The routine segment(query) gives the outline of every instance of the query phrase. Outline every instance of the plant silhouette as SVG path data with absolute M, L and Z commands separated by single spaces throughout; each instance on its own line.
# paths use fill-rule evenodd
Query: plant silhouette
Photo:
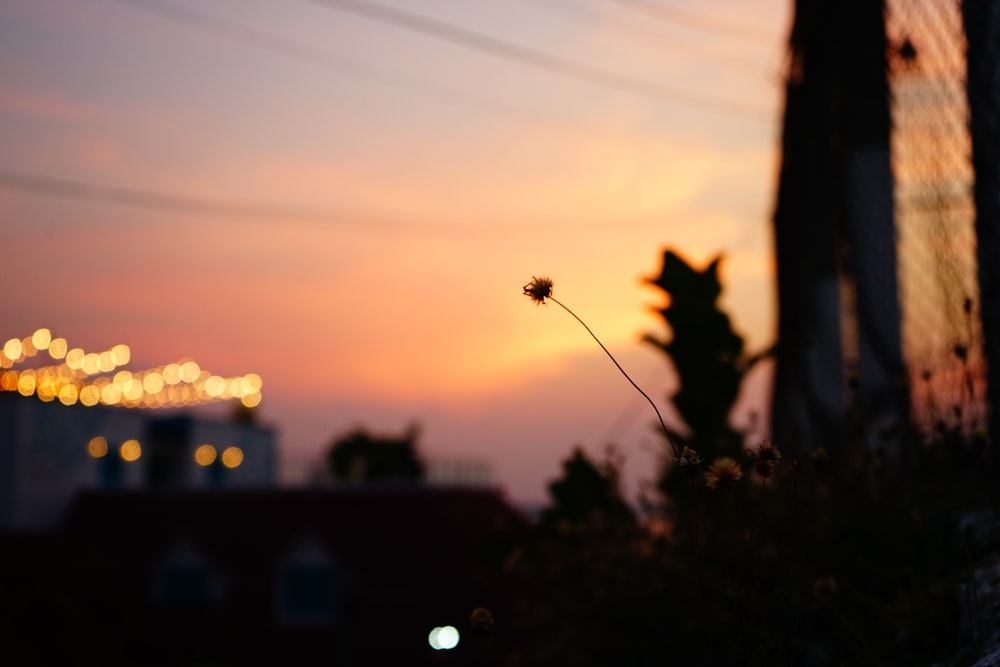
M 329 447 L 326 458 L 327 473 L 335 480 L 349 482 L 400 481 L 418 482 L 424 479 L 425 467 L 418 455 L 417 444 L 419 429 L 412 425 L 400 436 L 389 436 L 373 435 L 363 428 L 359 428 L 335 439 Z
M 680 385 L 672 400 L 689 430 L 685 434 L 673 433 L 674 439 L 695 450 L 702 458 L 709 459 L 719 454 L 738 455 L 742 449 L 743 435 L 731 427 L 729 417 L 746 374 L 756 363 L 770 354 L 770 350 L 751 357 L 744 356 L 744 339 L 735 332 L 727 314 L 720 309 L 718 301 L 723 289 L 718 274 L 722 256 L 715 257 L 703 270 L 696 269 L 674 252 L 665 250 L 659 275 L 646 281 L 664 292 L 668 304 L 656 310 L 667 326 L 668 334 L 663 337 L 647 333 L 643 340 L 654 345 L 668 356 L 678 374 Z

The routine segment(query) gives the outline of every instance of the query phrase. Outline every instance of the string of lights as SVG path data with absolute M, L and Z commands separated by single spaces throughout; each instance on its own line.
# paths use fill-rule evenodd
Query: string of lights
M 254 373 L 231 377 L 218 376 L 203 369 L 191 358 L 139 371 L 120 369 L 131 360 L 131 349 L 121 343 L 105 351 L 87 353 L 81 348 L 70 348 L 65 338 L 52 336 L 50 329 L 40 328 L 27 337 L 8 339 L 0 350 L 0 392 L 16 392 L 25 397 L 35 396 L 45 402 L 58 401 L 65 405 L 80 404 L 89 407 L 100 405 L 134 408 L 160 408 L 190 406 L 216 401 L 239 400 L 245 407 L 256 407 L 261 401 L 262 378 Z M 19 368 L 43 352 L 59 364 Z

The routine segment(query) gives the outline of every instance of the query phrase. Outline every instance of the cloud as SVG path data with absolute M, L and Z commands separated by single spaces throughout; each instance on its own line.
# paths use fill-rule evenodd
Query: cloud
M 0 112 L 32 119 L 52 121 L 83 123 L 92 122 L 103 116 L 104 112 L 99 106 L 57 93 L 49 92 L 8 89 L 0 89 Z

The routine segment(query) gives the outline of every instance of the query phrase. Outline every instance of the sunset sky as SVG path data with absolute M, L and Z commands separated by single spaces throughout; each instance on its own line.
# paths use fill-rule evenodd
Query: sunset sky
M 551 276 L 557 297 L 582 317 L 669 417 L 670 365 L 640 337 L 664 332 L 651 309 L 662 297 L 642 281 L 658 273 L 662 250 L 672 248 L 699 266 L 723 252 L 724 303 L 752 352 L 771 344 L 775 325 L 771 217 L 774 205 L 784 49 L 792 5 L 787 0 L 220 0 L 9 0 L 0 5 L 0 273 L 3 284 L 0 342 L 44 327 L 89 351 L 128 343 L 136 369 L 190 357 L 220 376 L 256 372 L 264 379 L 260 417 L 278 431 L 283 480 L 301 480 L 333 438 L 357 426 L 392 435 L 417 422 L 424 455 L 489 462 L 495 480 L 518 502 L 538 502 L 574 444 L 598 454 L 612 441 L 625 453 L 629 486 L 652 475 L 658 440 L 655 415 L 578 323 L 555 305 L 534 307 L 520 290 L 533 276 Z M 756 378 L 748 405 L 763 405 L 767 378 Z

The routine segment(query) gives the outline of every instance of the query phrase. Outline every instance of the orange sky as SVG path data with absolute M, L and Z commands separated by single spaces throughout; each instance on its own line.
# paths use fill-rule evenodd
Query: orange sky
M 628 455 L 630 481 L 647 474 L 657 442 L 652 414 L 581 327 L 559 308 L 533 307 L 519 291 L 533 275 L 551 275 L 558 298 L 579 313 L 666 412 L 669 375 L 664 360 L 637 342 L 659 324 L 648 310 L 660 297 L 641 282 L 658 271 L 661 251 L 669 246 L 700 264 L 724 252 L 725 304 L 753 351 L 770 343 L 774 316 L 770 226 L 781 97 L 780 69 L 790 4 L 773 0 L 649 1 L 641 12 L 613 0 L 483 2 L 382 0 L 377 6 L 420 14 L 491 46 L 499 43 L 548 57 L 542 67 L 317 3 L 265 0 L 149 3 L 146 10 L 118 1 L 15 0 L 0 11 L 0 241 L 4 250 L 0 339 L 24 337 L 42 325 L 88 350 L 128 342 L 139 368 L 191 357 L 221 376 L 257 372 L 264 378 L 262 417 L 278 429 L 285 479 L 299 479 L 332 437 L 359 424 L 390 433 L 418 421 L 425 453 L 490 461 L 496 478 L 517 500 L 536 501 L 575 443 L 597 452 L 614 439 Z M 114 189 L 64 190 L 64 180 Z

